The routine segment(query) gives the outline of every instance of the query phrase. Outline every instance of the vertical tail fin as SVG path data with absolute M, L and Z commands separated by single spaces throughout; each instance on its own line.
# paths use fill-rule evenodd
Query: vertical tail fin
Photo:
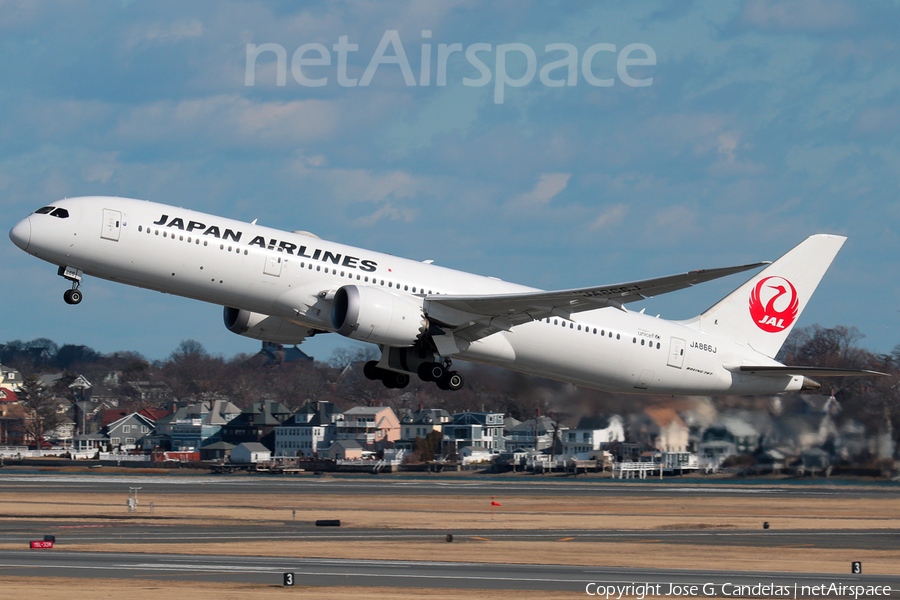
M 699 317 L 699 330 L 711 333 L 745 343 L 758 352 L 773 358 L 778 352 L 823 276 L 846 239 L 842 236 L 820 234 L 811 236 L 708 310 Z

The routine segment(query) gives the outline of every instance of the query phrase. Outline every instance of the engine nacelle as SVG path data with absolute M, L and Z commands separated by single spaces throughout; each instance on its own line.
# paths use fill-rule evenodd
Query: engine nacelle
M 332 325 L 338 333 L 347 337 L 362 341 L 395 347 L 406 347 L 413 346 L 427 330 L 427 321 L 424 315 L 423 300 L 415 297 L 396 294 L 375 287 L 350 285 L 341 287 L 335 294 L 332 306 Z
M 224 322 L 227 329 L 232 332 L 240 335 L 264 341 L 282 344 L 298 344 L 313 333 L 310 327 L 296 324 L 277 317 L 229 307 L 224 307 Z

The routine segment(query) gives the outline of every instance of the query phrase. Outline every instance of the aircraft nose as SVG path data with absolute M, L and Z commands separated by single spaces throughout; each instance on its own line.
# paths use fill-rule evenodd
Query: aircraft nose
M 17 223 L 10 231 L 9 234 L 10 239 L 22 250 L 26 250 L 30 242 L 31 232 L 30 216 Z

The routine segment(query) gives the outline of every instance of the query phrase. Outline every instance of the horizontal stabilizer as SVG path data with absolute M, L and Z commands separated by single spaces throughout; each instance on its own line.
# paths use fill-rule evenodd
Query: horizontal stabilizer
M 742 373 L 748 373 L 760 375 L 771 375 L 775 376 L 782 375 L 825 377 L 858 376 L 887 376 L 888 374 L 870 370 L 843 369 L 839 368 L 800 366 L 764 366 L 742 365 L 735 370 Z

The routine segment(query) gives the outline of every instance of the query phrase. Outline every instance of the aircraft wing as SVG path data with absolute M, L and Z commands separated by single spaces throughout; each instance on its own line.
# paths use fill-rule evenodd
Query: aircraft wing
M 502 330 L 508 331 L 514 326 L 552 316 L 568 319 L 575 313 L 610 306 L 622 309 L 624 304 L 683 289 L 697 284 L 760 267 L 770 263 L 760 262 L 741 266 L 702 270 L 656 278 L 601 286 L 555 291 L 545 291 L 491 295 L 430 295 L 425 298 L 426 311 L 431 319 L 450 329 L 459 338 L 471 342 Z

